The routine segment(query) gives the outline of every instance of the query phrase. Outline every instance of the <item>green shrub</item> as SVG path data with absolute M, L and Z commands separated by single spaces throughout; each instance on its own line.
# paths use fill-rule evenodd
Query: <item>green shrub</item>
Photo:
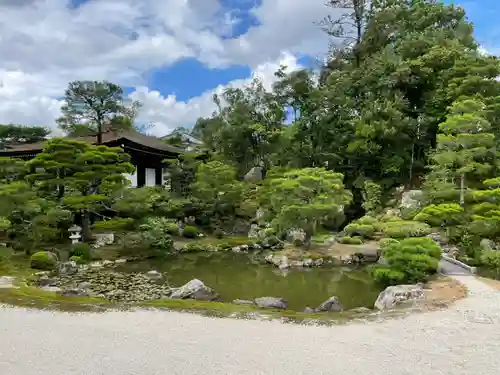
M 361 238 L 355 237 L 345 236 L 340 238 L 340 243 L 345 244 L 357 245 L 361 245 L 363 242 Z
M 179 235 L 180 231 L 179 225 L 176 223 L 170 222 L 172 223 L 167 223 L 165 226 L 165 230 L 168 234 L 173 235 Z
M 378 242 L 379 247 L 383 250 L 384 249 L 392 244 L 399 244 L 399 241 L 395 239 L 391 238 L 383 238 Z
M 11 248 L 5 247 L 0 247 L 0 264 L 8 262 L 11 258 L 13 253 L 13 251 Z
M 356 222 L 348 225 L 344 228 L 344 231 L 350 236 L 358 235 L 362 237 L 362 238 L 366 238 L 368 239 L 373 238 L 374 232 L 375 234 L 375 229 L 373 225 L 369 224 L 360 224 Z
M 377 282 L 385 286 L 402 284 L 405 278 L 405 274 L 400 271 L 386 267 L 380 266 L 374 266 L 372 269 L 372 276 L 375 280 Z
M 152 246 L 151 241 L 153 236 L 148 235 L 147 232 L 131 232 L 126 234 L 120 238 L 120 242 L 123 249 L 150 249 Z
M 89 245 L 85 243 L 79 243 L 72 245 L 70 252 L 70 257 L 75 256 L 79 257 L 86 261 L 90 261 L 92 258 L 91 253 L 91 249 Z
M 413 220 L 416 215 L 420 212 L 420 208 L 416 207 L 404 207 L 400 209 L 400 214 L 402 219 L 405 220 Z
M 480 257 L 482 264 L 488 268 L 498 271 L 500 271 L 500 251 L 495 251 L 491 250 L 493 251 L 483 251 L 481 257 Z
M 184 227 L 182 235 L 187 238 L 194 238 L 198 237 L 198 230 L 196 227 L 187 225 Z
M 118 218 L 113 218 L 105 221 L 101 221 L 97 222 L 93 225 L 93 229 L 105 231 L 109 230 L 112 231 L 125 231 L 133 229 L 136 221 L 132 218 L 122 218 L 116 217 Z
M 395 221 L 388 221 L 381 225 L 381 229 L 384 234 L 390 237 L 396 238 L 419 237 L 425 236 L 431 232 L 431 228 L 428 224 L 415 221 L 393 220 Z
M 205 244 L 193 242 L 194 243 L 189 243 L 184 246 L 181 250 L 181 252 L 187 253 L 202 252 L 212 251 L 215 249 L 209 244 Z
M 438 267 L 441 254 L 441 248 L 431 238 L 407 238 L 400 241 L 385 241 L 382 254 L 387 263 L 387 266 L 374 268 L 373 275 L 376 280 L 385 285 L 394 285 L 394 283 L 414 283 L 427 281 L 429 277 L 437 272 Z
M 414 220 L 427 223 L 434 226 L 444 226 L 455 225 L 461 222 L 464 218 L 464 209 L 458 204 L 455 203 L 451 204 L 432 204 L 422 209 L 422 211 L 415 216 Z
M 30 259 L 30 267 L 34 269 L 47 270 L 53 270 L 57 262 L 56 263 L 56 258 L 54 254 L 44 251 L 40 251 L 33 254 Z
M 356 223 L 364 225 L 373 225 L 377 223 L 377 219 L 371 216 L 367 216 L 364 216 L 354 222 Z
M 78 256 L 74 255 L 69 258 L 70 261 L 74 261 L 77 264 L 85 264 L 88 262 L 80 256 Z

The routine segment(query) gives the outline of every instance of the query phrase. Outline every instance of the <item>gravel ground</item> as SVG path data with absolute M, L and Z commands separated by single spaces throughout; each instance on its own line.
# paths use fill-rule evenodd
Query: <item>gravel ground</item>
M 447 310 L 411 315 L 405 318 L 363 324 L 359 323 L 330 327 L 316 327 L 268 322 L 227 319 L 213 319 L 191 314 L 155 311 L 115 312 L 100 314 L 71 314 L 0 307 L 0 375 L 151 375 L 270 374 L 421 375 L 460 374 L 498 375 L 500 366 L 500 293 L 470 276 L 456 276 L 469 288 L 470 296 L 458 302 Z

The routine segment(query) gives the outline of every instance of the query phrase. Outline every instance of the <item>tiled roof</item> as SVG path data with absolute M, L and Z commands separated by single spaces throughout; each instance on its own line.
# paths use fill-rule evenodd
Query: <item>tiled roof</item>
M 176 153 L 178 154 L 184 151 L 168 144 L 157 137 L 144 135 L 133 131 L 109 131 L 102 133 L 102 143 L 104 144 L 126 139 L 134 143 L 153 149 L 166 152 Z M 8 146 L 4 151 L 7 152 L 25 152 L 34 151 L 34 152 L 43 150 L 46 141 L 29 144 L 21 144 Z M 70 139 L 84 141 L 93 144 L 97 144 L 97 136 L 88 136 L 86 137 L 75 137 Z

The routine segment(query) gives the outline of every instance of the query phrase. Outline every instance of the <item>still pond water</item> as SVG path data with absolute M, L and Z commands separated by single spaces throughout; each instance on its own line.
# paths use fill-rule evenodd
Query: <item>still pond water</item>
M 188 254 L 169 259 L 159 260 L 158 259 L 129 263 L 120 268 L 123 272 L 146 272 L 150 270 L 155 270 L 166 273 L 166 282 L 173 286 L 180 286 L 194 278 L 199 279 L 219 293 L 223 301 L 229 302 L 235 299 L 252 299 L 265 296 L 281 297 L 288 301 L 290 310 L 302 311 L 306 306 L 316 307 L 331 296 L 338 296 L 345 308 L 366 307 L 372 308 L 380 290 L 373 282 L 365 269 L 352 269 L 345 267 L 320 268 L 297 270 L 280 270 L 272 266 L 253 262 L 249 255 L 231 253 L 219 254 Z

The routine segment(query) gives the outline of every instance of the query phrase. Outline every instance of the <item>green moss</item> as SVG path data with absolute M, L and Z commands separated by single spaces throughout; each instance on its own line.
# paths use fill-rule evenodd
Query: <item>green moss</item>
M 363 242 L 361 238 L 357 237 L 343 236 L 345 237 L 340 238 L 340 243 L 344 244 L 357 245 L 361 245 Z
M 31 268 L 35 269 L 46 270 L 53 270 L 56 264 L 56 260 L 53 254 L 51 254 L 48 252 L 44 251 L 40 251 L 32 255 L 30 259 L 30 264 Z

